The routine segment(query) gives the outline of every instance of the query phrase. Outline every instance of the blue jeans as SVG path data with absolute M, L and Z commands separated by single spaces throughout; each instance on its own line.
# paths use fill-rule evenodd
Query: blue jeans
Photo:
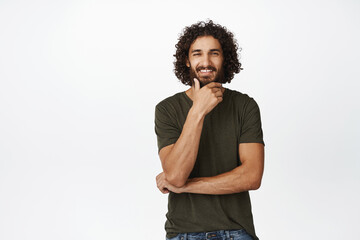
M 176 236 L 172 238 L 166 238 L 166 240 L 251 240 L 253 239 L 246 231 L 242 229 L 243 230 L 222 230 L 210 232 L 189 233 L 181 233 Z

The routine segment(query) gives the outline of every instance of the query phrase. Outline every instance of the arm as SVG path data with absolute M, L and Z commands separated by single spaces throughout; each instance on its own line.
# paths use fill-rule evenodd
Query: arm
M 196 81 L 192 88 L 193 96 L 193 104 L 188 114 L 181 133 L 177 141 L 173 144 L 165 147 L 160 150 L 159 155 L 162 165 L 163 171 L 167 181 L 172 185 L 179 187 L 183 186 L 188 178 L 194 166 L 196 159 L 205 115 L 213 109 L 218 103 L 222 101 L 222 91 L 220 90 L 221 84 L 219 83 L 211 83 L 201 89 L 197 80 L 193 80 Z
M 159 176 L 159 182 L 162 181 L 161 183 L 167 185 L 167 189 L 176 193 L 184 193 L 182 192 L 205 194 L 231 194 L 251 190 L 255 190 L 260 187 L 264 166 L 264 145 L 260 143 L 241 143 L 239 146 L 239 154 L 242 165 L 228 172 L 212 177 L 204 177 L 189 179 L 184 186 L 179 188 L 167 183 Z
M 165 147 L 160 150 L 159 155 L 162 165 L 163 170 L 167 180 L 174 186 L 180 187 L 184 185 L 194 166 L 196 160 L 204 118 L 201 114 L 195 112 L 193 108 L 191 108 L 187 116 L 183 129 L 179 138 L 176 143 Z

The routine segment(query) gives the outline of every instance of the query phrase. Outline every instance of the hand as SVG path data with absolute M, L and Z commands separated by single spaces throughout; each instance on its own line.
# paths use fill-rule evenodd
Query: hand
M 199 79 L 194 78 L 194 83 L 192 87 L 193 97 L 193 106 L 195 110 L 200 112 L 205 115 L 204 116 L 210 112 L 215 106 L 223 100 L 223 93 L 221 89 L 222 86 L 221 83 L 216 82 L 212 82 L 206 85 L 200 89 L 200 84 L 198 80 Z
M 180 193 L 184 192 L 181 190 L 184 188 L 179 188 L 174 186 L 167 182 L 164 172 L 162 172 L 156 176 L 156 181 L 158 189 L 164 194 L 166 194 L 170 192 L 170 191 L 176 193 Z

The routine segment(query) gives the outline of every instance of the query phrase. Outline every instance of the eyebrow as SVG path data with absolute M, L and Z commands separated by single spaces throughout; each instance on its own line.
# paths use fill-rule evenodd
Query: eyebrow
M 210 52 L 221 52 L 220 49 L 210 49 Z M 202 52 L 202 50 L 198 49 L 194 49 L 194 51 L 193 49 L 191 53 L 198 52 Z

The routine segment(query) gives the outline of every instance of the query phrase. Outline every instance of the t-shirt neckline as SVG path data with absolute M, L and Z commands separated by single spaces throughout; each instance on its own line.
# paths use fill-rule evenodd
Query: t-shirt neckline
M 193 103 L 193 102 L 190 97 L 186 94 L 186 91 L 184 91 L 182 92 L 186 99 L 191 103 Z M 223 95 L 224 97 L 226 93 L 227 95 L 228 89 L 227 88 L 223 88 L 225 89 Z

